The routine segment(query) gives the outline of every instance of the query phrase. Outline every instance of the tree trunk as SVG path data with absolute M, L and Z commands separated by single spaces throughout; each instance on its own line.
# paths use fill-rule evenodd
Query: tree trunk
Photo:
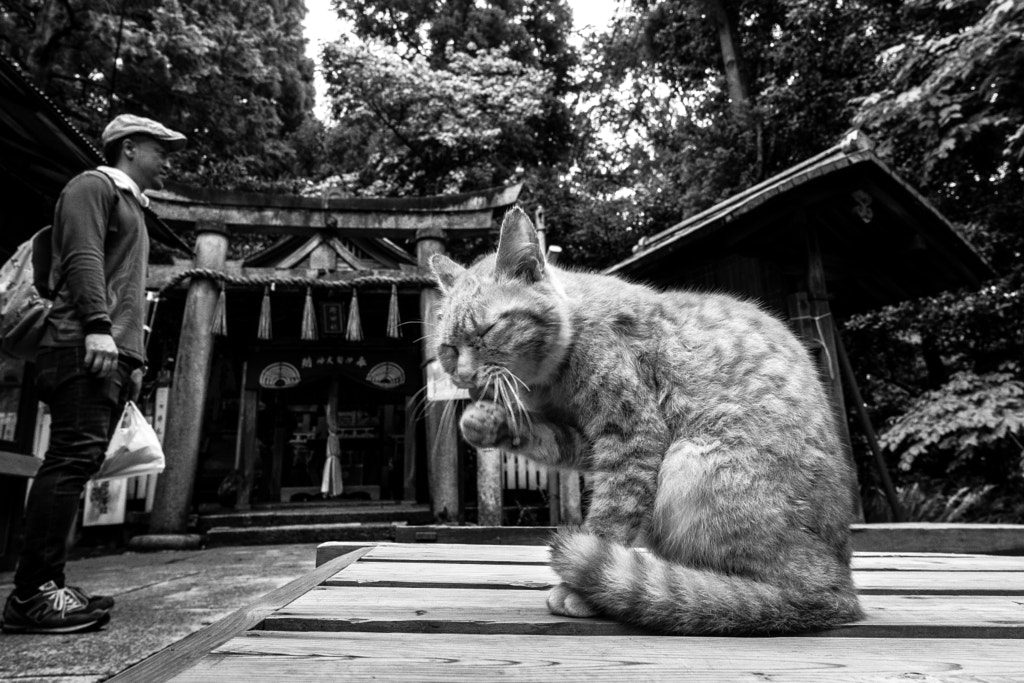
M 742 60 L 742 50 L 734 19 L 729 13 L 724 0 L 705 0 L 709 11 L 717 27 L 727 84 L 734 114 L 741 121 L 749 123 L 751 105 L 748 84 L 745 77 Z
M 736 27 L 737 21 L 726 6 L 726 0 L 705 0 L 705 5 L 717 28 L 725 73 L 733 114 L 740 125 L 753 133 L 753 144 L 755 148 L 757 172 L 757 178 L 763 178 L 765 174 L 765 164 L 763 144 L 763 134 L 761 122 L 754 117 L 749 85 L 743 62 L 741 41 Z

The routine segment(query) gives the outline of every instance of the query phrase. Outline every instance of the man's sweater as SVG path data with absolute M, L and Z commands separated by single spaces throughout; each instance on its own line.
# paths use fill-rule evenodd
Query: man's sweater
M 73 178 L 63 190 L 56 206 L 53 227 L 54 264 L 50 279 L 51 285 L 65 278 L 49 315 L 49 324 L 42 343 L 43 347 L 81 346 L 87 333 L 108 333 L 112 335 L 122 358 L 137 363 L 144 361 L 143 329 L 145 310 L 145 281 L 149 251 L 149 242 L 143 210 L 130 191 L 116 189 L 110 180 L 97 171 L 88 171 Z

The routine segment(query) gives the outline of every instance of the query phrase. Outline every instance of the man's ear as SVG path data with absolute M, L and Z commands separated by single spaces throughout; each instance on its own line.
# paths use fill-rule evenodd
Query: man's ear
M 435 254 L 429 259 L 429 264 L 434 274 L 443 293 L 447 293 L 451 288 L 456 278 L 467 270 L 459 265 L 443 254 Z
M 495 273 L 512 278 L 522 278 L 532 283 L 542 279 L 545 264 L 536 229 L 525 212 L 517 206 L 506 213 L 501 225 Z

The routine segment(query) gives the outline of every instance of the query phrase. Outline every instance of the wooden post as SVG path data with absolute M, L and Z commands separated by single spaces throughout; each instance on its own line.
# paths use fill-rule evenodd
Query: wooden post
M 242 395 L 242 402 L 240 406 L 240 426 L 241 468 L 243 480 L 238 493 L 237 509 L 246 510 L 251 508 L 250 498 L 255 476 L 255 468 L 257 453 L 256 425 L 258 412 L 258 391 L 253 389 L 245 388 Z M 263 463 L 265 468 L 268 463 Z
M 483 526 L 502 526 L 503 518 L 502 473 L 502 454 L 500 449 L 492 448 L 477 449 L 478 525 Z
M 860 420 L 873 455 L 877 473 L 893 515 L 894 522 L 901 523 L 907 521 L 891 478 L 874 429 L 872 425 L 856 380 L 856 376 L 838 331 L 838 327 L 834 326 L 834 331 L 840 363 L 849 388 L 851 397 L 854 402 L 856 411 Z
M 405 426 L 403 444 L 403 453 L 404 459 L 402 493 L 402 501 L 407 502 L 416 502 L 416 496 L 416 402 L 414 398 L 408 396 L 405 400 Z
M 561 487 L 560 480 L 565 474 L 553 467 L 549 469 L 548 479 L 549 523 L 552 526 L 557 526 L 561 524 Z
M 164 444 L 166 468 L 158 479 L 149 530 L 155 534 L 182 533 L 186 531 L 197 466 L 198 455 L 214 340 L 212 322 L 219 291 L 217 285 L 209 279 L 194 276 L 191 280 L 187 296 L 169 401 L 167 423 Z M 216 270 L 223 269 L 227 255 L 228 239 L 222 223 L 197 223 L 195 267 Z
M 560 492 L 560 523 L 566 525 L 581 525 L 583 520 L 582 509 L 582 501 L 579 472 L 572 470 L 563 470 L 559 472 Z
M 460 506 L 458 483 L 458 451 L 455 421 L 446 424 L 442 418 L 444 406 L 442 402 L 428 402 L 425 409 L 428 458 L 428 474 L 432 511 L 437 521 L 452 522 L 459 518 Z M 423 331 L 423 346 L 424 372 L 428 373 L 427 366 L 436 362 L 435 322 L 438 293 L 434 288 L 425 287 L 421 292 L 420 309 Z M 418 262 L 421 268 L 429 271 L 429 260 L 432 255 L 445 253 L 445 232 L 438 228 L 424 228 L 416 232 Z M 425 374 L 425 382 L 429 383 L 429 374 Z
M 803 224 L 808 266 L 807 277 L 808 293 L 801 292 L 789 297 L 790 315 L 802 337 L 813 343 L 821 343 L 821 352 L 818 356 L 820 375 L 832 404 L 843 451 L 842 455 L 856 474 L 856 469 L 846 415 L 846 409 L 842 386 L 838 355 L 821 252 L 816 232 L 801 213 L 797 218 L 797 222 Z M 863 514 L 856 476 L 852 480 L 852 497 L 855 519 L 862 522 Z

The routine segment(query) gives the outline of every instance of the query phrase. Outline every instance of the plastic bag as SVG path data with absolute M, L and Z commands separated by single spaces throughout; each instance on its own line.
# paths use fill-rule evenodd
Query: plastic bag
M 104 461 L 94 479 L 98 480 L 158 473 L 165 469 L 165 460 L 163 451 L 157 435 L 134 403 L 130 401 L 125 404 L 124 411 L 109 444 Z

